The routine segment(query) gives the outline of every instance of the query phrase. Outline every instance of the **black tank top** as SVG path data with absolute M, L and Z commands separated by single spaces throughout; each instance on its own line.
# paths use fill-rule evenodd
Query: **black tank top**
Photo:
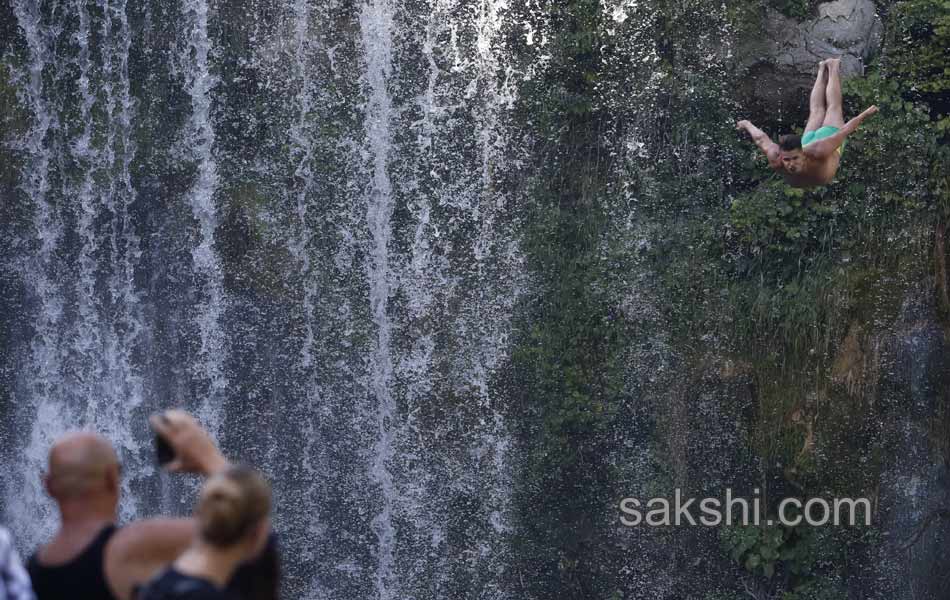
M 40 564 L 35 553 L 28 561 L 28 570 L 37 600 L 72 600 L 78 598 L 85 600 L 116 600 L 109 589 L 106 580 L 104 570 L 104 554 L 105 546 L 116 530 L 115 525 L 107 525 L 75 559 L 65 564 L 54 566 L 45 566 Z
M 168 568 L 137 593 L 137 600 L 235 600 L 235 597 L 225 590 L 217 587 L 210 581 L 200 578 L 183 574 L 172 568 Z

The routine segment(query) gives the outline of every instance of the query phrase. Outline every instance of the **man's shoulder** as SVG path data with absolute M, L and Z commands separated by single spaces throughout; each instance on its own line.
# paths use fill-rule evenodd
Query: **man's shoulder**
M 815 186 L 826 185 L 832 181 L 837 171 L 840 164 L 840 155 L 836 152 L 830 153 L 832 154 L 810 161 L 810 167 L 806 173 Z

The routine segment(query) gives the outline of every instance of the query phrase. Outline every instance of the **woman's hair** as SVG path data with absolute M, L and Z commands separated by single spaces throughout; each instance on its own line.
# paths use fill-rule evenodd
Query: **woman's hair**
M 263 519 L 269 514 L 271 501 L 271 492 L 269 484 L 258 472 L 248 466 L 232 466 L 209 479 L 202 490 L 195 513 L 201 538 L 211 544 L 220 547 L 229 547 L 239 542 Z

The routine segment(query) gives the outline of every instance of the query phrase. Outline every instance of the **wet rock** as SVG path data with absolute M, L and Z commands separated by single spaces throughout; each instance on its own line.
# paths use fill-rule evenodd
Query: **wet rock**
M 950 507 L 950 471 L 943 453 L 947 423 L 941 407 L 946 383 L 946 343 L 943 330 L 932 316 L 921 315 L 902 324 L 888 344 L 881 382 L 881 400 L 890 416 L 885 415 L 885 435 L 889 452 L 878 490 L 879 526 L 884 534 L 884 542 L 878 549 L 878 580 L 883 574 L 887 582 L 874 598 L 904 599 L 945 597 L 945 578 L 950 569 L 945 548 L 950 536 L 950 519 L 943 515 Z
M 808 94 L 814 82 L 818 63 L 821 59 L 836 57 L 841 59 L 841 74 L 844 79 L 864 74 L 864 66 L 879 50 L 882 39 L 882 24 L 872 0 L 837 0 L 819 5 L 817 16 L 801 23 L 772 9 L 768 9 L 764 15 L 759 35 L 742 42 L 737 53 L 737 71 L 740 78 L 740 94 L 742 101 L 753 114 L 768 114 L 780 121 L 803 121 L 807 118 Z
M 856 322 L 851 324 L 848 333 L 834 359 L 831 372 L 831 382 L 842 386 L 851 397 L 869 396 L 873 397 L 877 392 L 876 388 L 880 371 L 881 349 L 881 340 L 877 337 L 867 335 L 860 323 Z

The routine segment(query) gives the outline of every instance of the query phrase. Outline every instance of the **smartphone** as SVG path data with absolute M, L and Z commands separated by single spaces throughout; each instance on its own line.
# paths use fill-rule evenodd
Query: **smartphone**
M 160 435 L 156 433 L 155 436 L 155 444 L 157 461 L 159 466 L 162 466 L 172 461 L 175 456 L 174 451 L 169 443 Z

